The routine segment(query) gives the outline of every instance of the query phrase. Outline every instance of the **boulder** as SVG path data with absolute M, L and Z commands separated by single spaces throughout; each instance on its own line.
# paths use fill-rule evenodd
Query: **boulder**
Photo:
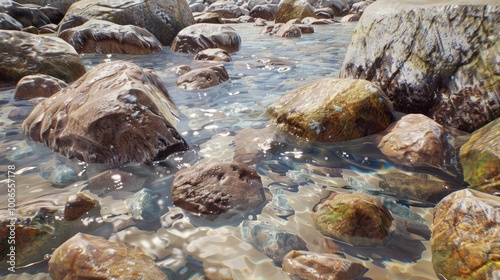
M 473 133 L 470 139 L 460 149 L 460 158 L 464 173 L 465 181 L 470 184 L 470 187 L 482 191 L 493 194 L 500 192 L 500 117 Z
M 59 32 L 82 24 L 91 19 L 96 19 L 105 20 L 122 25 L 133 25 L 144 28 L 150 32 L 160 41 L 162 45 L 169 45 L 177 34 L 182 29 L 194 23 L 194 19 L 190 9 L 186 1 L 180 0 L 165 1 L 159 0 L 144 1 L 142 0 L 130 0 L 125 2 L 112 0 L 104 0 L 100 1 L 90 0 L 80 0 L 72 5 L 61 22 Z
M 350 6 L 343 0 L 322 0 L 318 1 L 318 7 L 325 8 L 329 8 L 333 9 L 334 17 L 338 17 L 343 16 L 348 14 L 350 10 Z
M 76 220 L 89 211 L 93 209 L 97 205 L 97 201 L 93 199 L 85 193 L 79 192 L 77 194 L 69 196 L 66 202 L 64 210 L 64 219 L 67 221 L 72 221 Z
M 276 36 L 278 37 L 291 38 L 297 38 L 302 36 L 302 34 L 301 29 L 291 22 L 289 22 L 285 24 L 280 26 L 276 32 Z
M 120 164 L 136 161 L 147 163 L 167 157 L 171 153 L 188 149 L 187 145 L 175 128 L 178 113 L 161 80 L 152 70 L 147 70 L 129 62 L 116 61 L 98 65 L 77 81 L 37 105 L 22 126 L 23 133 L 33 140 L 46 144 L 49 148 L 70 158 L 75 157 L 86 162 Z
M 253 17 L 254 18 L 260 18 L 264 19 L 268 21 L 273 21 L 275 18 L 276 13 L 278 9 L 278 5 L 274 4 L 263 4 L 261 5 L 257 5 L 250 11 L 249 15 Z
M 277 124 L 279 129 L 295 135 L 305 140 L 321 142 L 331 142 L 346 141 L 359 138 L 385 130 L 395 118 L 391 103 L 378 87 L 365 80 L 355 80 L 327 78 L 309 83 L 287 93 L 266 108 L 266 114 Z
M 441 201 L 434 209 L 434 216 L 432 226 L 431 246 L 433 267 L 437 275 L 440 275 L 446 279 L 496 279 L 500 270 L 500 262 L 498 257 L 500 253 L 500 236 L 498 232 L 500 225 L 500 197 L 469 189 L 453 192 Z
M 377 84 L 393 103 L 395 110 L 407 113 L 420 113 L 430 117 L 438 122 L 470 133 L 500 116 L 500 71 L 498 67 L 500 44 L 499 36 L 497 31 L 500 27 L 500 5 L 493 5 L 489 0 L 463 0 L 451 3 L 446 0 L 427 1 L 416 3 L 410 0 L 378 0 L 368 7 L 358 23 L 341 68 L 340 77 L 365 79 Z
M 340 20 L 340 22 L 354 22 L 359 21 L 360 17 L 359 14 L 350 14 L 343 16 Z
M 24 77 L 18 82 L 14 91 L 14 99 L 19 100 L 25 100 L 42 97 L 49 97 L 67 86 L 65 82 L 61 80 L 51 76 L 42 74 L 37 74 L 35 75 L 29 75 Z
M 204 11 L 206 7 L 202 2 L 197 2 L 188 6 L 190 7 L 190 8 L 193 13 L 196 12 L 200 12 L 198 13 L 204 12 Z
M 228 80 L 229 80 L 229 75 L 223 65 L 217 65 L 215 66 L 207 67 L 190 71 L 180 76 L 177 81 L 176 86 L 182 88 L 189 90 L 194 90 L 207 88 L 218 85 Z
M 64 40 L 73 46 L 78 53 L 119 54 L 127 54 L 134 55 L 149 54 L 157 52 L 161 50 L 162 46 L 155 36 L 145 29 L 131 25 L 119 25 L 108 21 L 92 19 L 82 25 L 75 27 L 66 29 L 58 34 L 59 38 Z
M 225 22 L 220 18 L 219 14 L 211 12 L 207 12 L 205 13 L 198 13 L 200 14 L 195 13 L 194 16 L 196 23 L 200 23 L 217 24 L 222 24 Z
M 282 0 L 279 5 L 278 9 L 275 16 L 275 23 L 285 23 L 293 19 L 298 19 L 300 20 L 306 17 L 315 17 L 314 9 L 311 5 L 307 0 Z
M 73 82 L 85 73 L 86 71 L 81 59 L 73 47 L 61 39 L 45 36 L 40 36 L 18 31 L 0 31 L 0 71 L 0 88 L 4 87 L 15 86 L 21 78 L 28 75 L 41 74 L 46 74 L 62 80 L 67 83 Z
M 205 10 L 208 12 L 216 13 L 218 14 L 220 18 L 237 18 L 243 14 L 239 6 L 231 2 L 225 1 L 217 1 L 208 6 L 209 7 Z
M 23 25 L 18 21 L 12 17 L 8 14 L 3 12 L 0 12 L 0 29 L 3 30 L 21 30 L 23 29 Z
M 224 50 L 219 48 L 213 48 L 209 49 L 206 49 L 199 52 L 195 55 L 194 60 L 204 60 L 222 62 L 230 62 L 231 58 L 227 51 Z
M 238 51 L 241 44 L 241 38 L 232 27 L 215 24 L 200 23 L 187 27 L 180 32 L 173 41 L 171 47 L 172 51 L 183 53 L 197 53 L 203 50 L 211 48 L 220 48 L 225 50 L 230 53 Z
M 231 210 L 241 210 L 245 211 L 252 210 L 260 206 L 265 200 L 264 191 L 260 177 L 257 172 L 245 165 L 236 163 L 211 162 L 207 164 L 197 165 L 180 170 L 176 174 L 172 186 L 172 196 L 173 204 L 191 212 L 212 215 L 219 215 L 227 212 Z
M 63 244 L 55 249 L 48 263 L 48 270 L 51 276 L 55 280 L 84 279 L 115 279 L 120 280 L 131 279 L 153 279 L 164 280 L 168 278 L 155 263 L 153 259 L 143 253 L 139 248 L 123 243 L 109 241 L 101 237 L 97 237 L 81 233 L 78 233 Z
M 24 4 L 34 4 L 42 6 L 47 6 L 49 5 L 60 10 L 64 15 L 71 5 L 80 0 L 16 0 L 17 3 Z

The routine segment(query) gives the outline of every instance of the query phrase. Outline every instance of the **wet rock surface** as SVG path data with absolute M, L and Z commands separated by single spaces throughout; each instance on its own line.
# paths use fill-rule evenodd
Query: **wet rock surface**
M 306 17 L 315 17 L 314 9 L 311 5 L 307 0 L 300 0 L 296 1 L 292 0 L 284 0 L 280 2 L 277 12 L 275 16 L 275 23 L 285 23 L 293 19 L 298 19 L 300 20 Z
M 14 93 L 14 98 L 20 100 L 24 100 L 41 97 L 48 97 L 68 86 L 65 82 L 61 80 L 51 76 L 42 74 L 37 74 L 35 75 L 29 75 L 22 78 L 17 84 Z
M 129 209 L 133 218 L 136 220 L 140 220 L 148 222 L 151 222 L 159 218 L 161 214 L 161 209 L 159 205 L 159 201 L 161 197 L 161 193 L 154 192 L 147 188 L 145 188 L 140 191 L 134 194 L 131 201 L 130 200 Z
M 203 89 L 215 86 L 229 80 L 229 75 L 223 65 L 218 65 L 209 67 L 197 69 L 190 71 L 180 76 L 177 81 L 176 86 L 182 88 L 189 90 Z
M 229 62 L 231 61 L 231 57 L 228 53 L 228 52 L 222 49 L 218 48 L 212 48 L 214 49 L 209 49 L 203 50 L 199 52 L 195 55 L 194 60 L 203 60 L 214 61 L 225 62 Z
M 172 51 L 184 53 L 197 53 L 203 50 L 211 48 L 218 48 L 226 50 L 229 54 L 239 50 L 241 43 L 241 39 L 234 29 L 229 26 L 215 24 L 199 23 L 188 27 L 179 32 L 173 41 L 171 47 Z
M 73 221 L 79 218 L 87 212 L 93 209 L 99 203 L 86 194 L 79 191 L 77 194 L 69 196 L 66 203 L 64 210 L 64 219 L 67 221 Z

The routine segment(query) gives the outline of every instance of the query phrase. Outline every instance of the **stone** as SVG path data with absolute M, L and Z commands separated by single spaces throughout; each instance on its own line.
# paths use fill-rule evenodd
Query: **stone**
M 52 24 L 47 24 L 39 28 L 39 34 L 47 34 L 56 33 L 58 28 L 58 25 Z
M 273 155 L 280 143 L 285 141 L 285 137 L 273 126 L 269 126 L 262 129 L 246 128 L 238 132 L 234 138 L 235 150 L 233 160 L 248 165 L 257 164 L 267 157 L 269 157 Z
M 300 20 L 306 17 L 315 17 L 314 9 L 307 0 L 282 0 L 279 5 L 278 9 L 276 13 L 275 20 L 276 23 L 285 23 L 293 19 L 298 19 Z
M 279 227 L 260 221 L 244 220 L 241 225 L 241 235 L 243 240 L 253 246 L 257 250 L 263 253 L 277 263 L 281 263 L 286 254 L 294 250 L 307 250 L 306 244 L 302 238 L 294 234 L 284 230 Z
M 205 8 L 206 8 L 204 4 L 201 2 L 197 2 L 188 6 L 190 7 L 190 8 L 193 13 L 196 12 L 204 12 Z
M 275 18 L 276 13 L 278 9 L 278 5 L 274 4 L 265 4 L 261 5 L 257 5 L 250 11 L 249 15 L 254 18 L 260 18 L 264 19 L 268 21 L 273 21 Z
M 232 210 L 240 210 L 247 211 L 252 210 L 260 206 L 265 200 L 264 191 L 260 177 L 257 172 L 245 165 L 236 163 L 216 162 L 196 165 L 178 171 L 175 176 L 172 185 L 172 196 L 173 204 L 183 209 L 196 213 L 212 215 L 219 215 Z
M 210 4 L 206 10 L 208 12 L 216 13 L 218 14 L 220 18 L 237 18 L 243 14 L 240 8 L 240 7 L 233 3 L 228 1 L 217 1 L 211 4 Z
M 92 236 L 87 234 L 78 233 L 63 244 L 55 249 L 48 263 L 48 270 L 51 276 L 55 280 L 72 279 L 115 279 L 119 280 L 130 279 L 153 279 L 164 280 L 169 278 L 155 264 L 153 259 L 146 255 L 137 247 L 124 243 L 109 241 L 101 237 Z
M 460 159 L 463 169 L 465 181 L 470 184 L 470 187 L 479 190 L 492 194 L 496 194 L 500 193 L 500 118 L 498 118 L 481 128 L 472 134 L 470 139 L 460 149 Z
M 388 127 L 385 131 L 375 135 L 374 141 L 385 156 L 395 163 L 411 167 L 430 165 L 441 167 L 447 164 L 450 164 L 454 150 L 452 146 L 448 143 L 447 137 L 449 137 L 443 126 L 422 114 L 410 114 L 404 116 L 399 120 Z
M 390 230 L 393 218 L 391 214 L 381 201 L 375 196 L 363 193 L 357 193 L 347 194 L 333 193 L 317 206 L 316 210 L 312 215 L 315 227 L 324 235 L 357 246 L 365 246 L 382 245 L 389 239 L 391 230 Z
M 172 253 L 168 254 L 166 258 L 162 259 L 157 265 L 168 275 L 169 279 L 207 279 L 203 277 L 203 263 L 199 260 L 192 256 L 184 254 L 181 249 L 175 248 L 171 249 L 167 249 Z
M 405 113 L 418 113 L 426 115 L 441 124 L 456 128 L 463 131 L 472 132 L 500 116 L 500 69 L 498 65 L 500 49 L 499 35 L 497 31 L 500 27 L 500 5 L 492 5 L 492 1 L 482 0 L 463 0 L 451 3 L 446 0 L 427 1 L 416 3 L 410 0 L 378 0 L 367 8 L 358 22 L 339 74 L 341 78 L 365 79 L 378 85 L 393 103 L 395 110 Z
M 132 63 L 121 61 L 114 61 L 96 66 L 77 81 L 37 105 L 27 119 L 23 122 L 22 131 L 32 140 L 46 144 L 49 148 L 66 156 L 91 163 L 123 164 L 134 161 L 146 163 L 156 160 L 163 159 L 172 153 L 189 149 L 187 144 L 175 129 L 178 113 L 161 80 L 153 70 L 144 69 Z
M 352 140 L 380 132 L 386 129 L 395 118 L 395 114 L 390 102 L 381 90 L 369 81 L 326 78 L 306 84 L 294 90 L 288 92 L 266 108 L 266 113 L 274 124 L 275 122 L 279 129 L 295 135 L 304 140 L 322 142 L 335 142 Z
M 278 37 L 291 38 L 298 38 L 302 36 L 302 34 L 301 29 L 290 22 L 280 26 L 276 33 L 277 38 Z
M 58 37 L 64 40 L 73 46 L 78 53 L 118 54 L 142 55 L 156 53 L 162 49 L 162 45 L 155 36 L 145 29 L 131 25 L 120 25 L 108 21 L 92 19 L 82 25 L 75 27 L 66 29 L 58 34 Z
M 470 189 L 466 189 L 452 193 L 441 201 L 434 209 L 434 216 L 432 226 L 431 246 L 433 267 L 437 275 L 441 275 L 447 279 L 496 279 L 500 270 L 500 262 L 498 257 L 500 253 L 500 236 L 498 232 L 500 225 L 500 198 L 489 194 Z
M 222 24 L 225 22 L 220 18 L 219 14 L 211 12 L 207 12 L 205 13 L 201 13 L 198 15 L 194 15 L 194 16 L 196 23 L 200 23 L 217 24 Z
M 60 187 L 64 187 L 71 184 L 81 180 L 81 179 L 75 171 L 69 166 L 65 164 L 60 164 L 52 171 L 48 179 L 48 180 L 53 186 Z
M 161 213 L 161 209 L 159 205 L 159 201 L 161 198 L 161 193 L 154 192 L 147 188 L 145 188 L 134 194 L 131 201 L 130 200 L 129 209 L 132 215 L 133 219 L 138 220 L 149 222 L 154 221 L 160 217 Z
M 339 17 L 344 16 L 348 14 L 350 10 L 350 6 L 343 0 L 320 0 L 322 1 L 318 1 L 318 6 L 322 8 L 329 8 L 333 10 L 334 16 L 332 17 Z
M 16 2 L 12 1 L 2 3 L 0 7 L 0 12 L 5 12 L 17 21 L 23 26 L 26 27 L 31 26 L 35 27 L 39 27 L 46 24 L 51 22 L 49 18 L 41 11 L 40 6 L 32 5 L 22 5 Z
M 203 270 L 205 279 L 208 280 L 233 280 L 234 278 L 231 270 L 229 267 L 222 265 L 208 265 L 210 266 L 205 266 Z
M 0 88 L 4 87 L 15 86 L 21 78 L 28 75 L 41 74 L 49 75 L 62 80 L 67 83 L 75 81 L 86 72 L 85 68 L 80 57 L 73 47 L 61 39 L 44 36 L 40 36 L 18 31 L 4 31 L 0 30 L 0 69 Z
M 295 212 L 292 206 L 290 205 L 287 197 L 282 188 L 271 188 L 272 197 L 271 204 L 274 211 L 278 217 L 287 217 L 295 214 Z
M 316 253 L 305 251 L 298 251 L 294 250 L 285 255 L 282 266 L 284 270 L 288 275 L 302 279 L 333 280 L 343 280 L 356 279 L 367 271 L 367 268 L 360 263 L 352 262 L 346 259 L 333 254 Z
M 0 12 L 0 29 L 5 30 L 22 30 L 23 26 L 20 22 L 15 19 L 8 14 L 3 12 Z
M 306 17 L 301 20 L 301 23 L 309 25 L 323 25 L 335 23 L 336 22 L 330 19 L 318 19 L 314 17 Z
M 375 1 L 370 0 L 368 1 L 360 1 L 351 5 L 351 8 L 350 13 L 354 13 L 357 14 L 362 15 L 367 7 L 375 2 Z
M 96 19 L 105 20 L 122 25 L 134 25 L 145 29 L 152 33 L 163 45 L 169 45 L 180 30 L 195 23 L 192 13 L 186 1 L 180 0 L 165 1 L 161 0 L 152 0 L 148 1 L 138 0 L 130 0 L 125 2 L 112 0 L 104 0 L 100 1 L 90 0 L 80 0 L 72 5 L 68 10 L 64 18 L 61 22 L 59 32 L 82 24 L 91 19 Z
M 35 35 L 39 35 L 39 31 L 37 27 L 33 26 L 27 26 L 29 27 L 25 27 L 21 30 L 26 33 L 30 33 Z
M 211 48 L 220 48 L 226 50 L 229 54 L 239 50 L 241 43 L 241 38 L 232 27 L 215 24 L 195 24 L 183 29 L 176 37 L 173 41 L 171 47 L 172 51 L 183 53 L 197 53 L 203 50 Z
M 231 61 L 231 57 L 228 53 L 228 52 L 222 49 L 218 48 L 212 48 L 210 49 L 206 49 L 199 52 L 195 55 L 194 60 L 204 60 L 222 62 L 229 62 Z
M 19 100 L 26 100 L 41 97 L 49 97 L 67 86 L 65 82 L 57 78 L 48 75 L 42 74 L 36 74 L 34 75 L 29 75 L 24 77 L 18 82 L 14 91 L 14 99 Z
M 354 22 L 359 21 L 360 17 L 360 15 L 358 14 L 350 14 L 343 16 L 340 20 L 340 22 Z
M 69 196 L 66 202 L 64 210 L 64 219 L 67 221 L 72 221 L 76 220 L 89 211 L 96 207 L 97 201 L 93 199 L 85 193 L 79 192 L 74 195 Z
M 214 66 L 208 67 L 192 70 L 180 76 L 177 81 L 176 86 L 179 88 L 183 88 L 189 90 L 194 90 L 207 88 L 215 86 L 229 80 L 229 75 L 223 65 L 218 65 Z
M 16 107 L 12 109 L 7 116 L 9 120 L 16 121 L 21 121 L 25 119 L 30 113 L 31 112 L 31 108 L 27 107 Z
M 66 12 L 72 4 L 80 0 L 17 0 L 16 2 L 20 3 L 21 4 L 35 4 L 41 6 L 47 6 L 49 5 L 60 10 L 62 13 L 66 13 Z

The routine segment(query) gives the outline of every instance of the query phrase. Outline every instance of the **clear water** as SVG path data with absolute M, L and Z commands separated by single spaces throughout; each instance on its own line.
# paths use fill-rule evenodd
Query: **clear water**
M 107 190 L 89 190 L 88 178 L 113 167 L 93 164 L 89 165 L 57 155 L 44 146 L 29 140 L 20 133 L 21 120 L 13 121 L 7 117 L 12 109 L 18 107 L 30 109 L 34 106 L 28 101 L 13 101 L 12 89 L 0 91 L 0 169 L 4 172 L 9 164 L 16 164 L 18 207 L 31 204 L 64 205 L 67 197 L 80 189 L 100 200 L 100 212 L 92 212 L 81 220 L 72 223 L 72 227 L 84 232 L 137 245 L 147 254 L 156 259 L 159 266 L 165 265 L 169 255 L 181 252 L 209 264 L 223 264 L 231 268 L 234 279 L 288 279 L 287 275 L 269 259 L 241 240 L 239 225 L 242 219 L 257 219 L 267 221 L 299 235 L 305 240 L 310 251 L 325 252 L 325 238 L 314 229 L 310 213 L 315 205 L 332 190 L 340 192 L 362 191 L 379 195 L 391 208 L 395 217 L 393 238 L 384 246 L 359 248 L 337 242 L 348 259 L 362 263 L 369 268 L 363 279 L 437 279 L 432 267 L 429 238 L 432 216 L 432 205 L 407 202 L 376 188 L 376 174 L 384 173 L 392 167 L 372 144 L 365 139 L 339 144 L 316 144 L 282 143 L 277 151 L 252 164 L 261 176 L 265 187 L 272 193 L 281 188 L 295 213 L 291 215 L 277 211 L 271 202 L 239 219 L 210 223 L 172 206 L 169 187 L 177 170 L 199 163 L 211 161 L 232 161 L 235 152 L 234 135 L 246 128 L 264 128 L 270 123 L 264 112 L 266 106 L 288 91 L 307 82 L 327 77 L 337 77 L 356 23 L 344 23 L 332 25 L 315 26 L 316 32 L 299 38 L 285 39 L 259 34 L 263 27 L 256 27 L 251 24 L 232 25 L 242 37 L 241 50 L 232 54 L 232 62 L 224 63 L 231 80 L 219 86 L 203 90 L 188 91 L 174 87 L 177 76 L 171 68 L 184 64 L 197 68 L 208 63 L 192 61 L 193 55 L 173 53 L 169 50 L 146 56 L 104 55 L 83 55 L 83 60 L 88 68 L 110 61 L 122 59 L 136 63 L 143 67 L 153 68 L 162 79 L 181 114 L 178 130 L 189 143 L 191 150 L 173 155 L 166 159 L 148 166 L 136 163 L 113 168 L 147 179 L 147 187 L 162 194 L 162 218 L 154 223 L 134 222 L 127 212 L 127 203 L 138 187 L 123 185 L 119 179 Z M 54 162 L 65 162 L 79 173 L 80 181 L 64 187 L 53 187 L 44 177 L 44 172 L 54 166 Z M 42 279 L 47 277 L 47 261 L 41 262 L 18 270 L 18 274 L 9 275 L 7 279 L 32 278 L 35 273 Z M 342 168 L 346 177 L 325 176 L 311 171 L 312 167 Z M 446 170 L 421 170 L 456 183 L 455 175 Z M 2 182 L 0 208 L 2 216 L 6 215 L 6 190 L 4 177 Z M 12 160 L 12 152 L 31 146 L 33 154 Z M 53 248 L 42 248 L 43 254 L 51 254 Z M 276 62 L 269 65 L 262 64 L 267 58 Z

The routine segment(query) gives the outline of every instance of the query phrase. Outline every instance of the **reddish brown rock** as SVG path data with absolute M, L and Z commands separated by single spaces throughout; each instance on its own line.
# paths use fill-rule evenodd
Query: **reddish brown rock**
M 202 89 L 218 85 L 228 80 L 229 80 L 229 75 L 223 65 L 214 66 L 193 70 L 188 72 L 179 77 L 176 84 L 177 87 L 186 89 L 191 90 Z
M 194 60 L 207 60 L 211 61 L 230 62 L 231 58 L 227 51 L 224 50 L 219 48 L 215 48 L 211 49 L 208 49 L 201 51 L 195 55 Z
M 23 77 L 17 84 L 14 93 L 14 99 L 20 100 L 24 100 L 41 97 L 48 97 L 68 86 L 65 82 L 61 80 L 48 75 L 40 74 L 35 75 L 31 75 Z
M 94 208 L 97 204 L 97 201 L 93 199 L 84 193 L 78 192 L 77 194 L 69 196 L 66 203 L 64 210 L 64 219 L 67 221 L 73 221 L 79 218 L 87 212 Z
M 203 50 L 211 48 L 220 48 L 225 50 L 230 53 L 238 51 L 241 43 L 241 38 L 232 27 L 216 24 L 206 24 L 202 23 L 189 26 L 178 33 L 172 43 L 171 48 L 173 51 L 183 53 L 197 53 Z

